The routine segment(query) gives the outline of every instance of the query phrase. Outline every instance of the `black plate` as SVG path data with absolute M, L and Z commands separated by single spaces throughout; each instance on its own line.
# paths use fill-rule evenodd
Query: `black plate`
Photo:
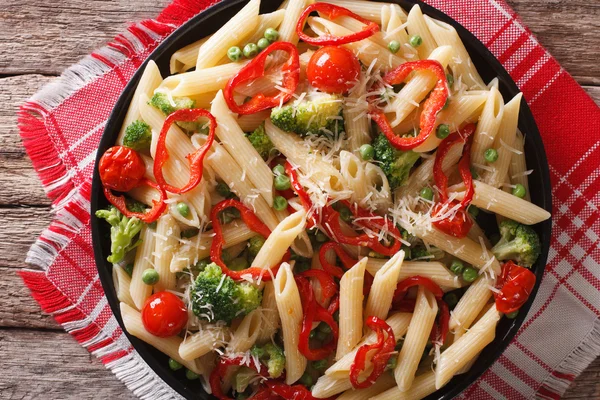
M 431 395 L 426 399 L 449 399 L 457 395 L 471 384 L 496 360 L 509 344 L 523 322 L 540 284 L 548 254 L 551 232 L 551 219 L 534 226 L 540 236 L 542 247 L 542 253 L 533 269 L 537 277 L 537 282 L 529 300 L 522 308 L 517 318 L 513 320 L 503 318 L 498 325 L 496 338 L 484 351 L 467 373 L 454 377 L 445 387 Z M 169 61 L 172 54 L 178 49 L 214 32 L 242 8 L 246 0 L 225 0 L 194 17 L 178 29 L 156 48 L 149 58 L 156 62 L 164 77 L 169 76 Z M 486 83 L 498 76 L 500 91 L 506 101 L 518 93 L 519 89 L 500 63 L 476 37 L 455 21 L 438 10 L 419 1 L 409 0 L 394 1 L 405 9 L 409 9 L 414 4 L 419 4 L 425 14 L 454 26 L 466 47 L 474 64 Z M 519 129 L 526 134 L 527 167 L 536 171 L 530 177 L 530 190 L 533 203 L 551 212 L 551 190 L 548 165 L 542 141 L 530 109 L 523 99 L 519 120 Z M 208 400 L 213 397 L 205 394 L 198 381 L 187 381 L 182 371 L 174 373 L 167 366 L 168 357 L 140 340 L 127 334 L 136 350 L 152 369 L 174 389 L 186 398 Z M 110 252 L 109 226 L 92 217 L 92 233 L 95 258 L 101 281 L 110 305 L 119 323 L 123 326 L 112 278 L 112 265 L 105 260 Z M 145 65 L 145 62 L 133 77 L 118 100 L 108 121 L 98 149 L 96 165 L 103 152 L 115 143 L 130 102 Z M 105 208 L 108 204 L 103 194 L 97 168 L 94 169 L 91 204 L 92 215 L 98 208 Z M 281 0 L 262 0 L 261 13 L 272 12 L 279 6 Z M 483 228 L 495 229 L 495 217 L 486 223 L 485 214 L 481 212 Z

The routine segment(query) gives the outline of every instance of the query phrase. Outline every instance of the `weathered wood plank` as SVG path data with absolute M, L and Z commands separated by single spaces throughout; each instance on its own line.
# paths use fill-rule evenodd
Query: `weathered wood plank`
M 0 376 L 0 398 L 5 399 L 107 399 L 111 398 L 126 399 L 134 399 L 133 394 L 108 370 L 93 356 L 80 346 L 67 333 L 50 331 L 10 329 L 0 331 L 0 357 L 3 361 L 3 370 Z
M 24 261 L 26 255 L 31 245 L 48 225 L 51 221 L 52 215 L 47 207 L 16 207 L 12 208 L 0 208 L 0 237 L 0 267 L 15 268 L 23 268 L 27 266 Z
M 597 358 L 575 381 L 562 398 L 564 400 L 581 400 L 600 399 L 600 358 Z

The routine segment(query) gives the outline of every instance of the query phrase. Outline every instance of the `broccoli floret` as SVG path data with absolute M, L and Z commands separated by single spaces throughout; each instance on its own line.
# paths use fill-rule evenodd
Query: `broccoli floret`
M 503 220 L 499 226 L 501 237 L 497 244 L 492 248 L 492 252 L 498 260 L 513 260 L 519 264 L 528 267 L 534 264 L 541 252 L 541 246 L 539 238 L 536 232 L 529 226 L 510 220 Z
M 342 115 L 342 104 L 341 97 L 337 95 L 325 95 L 319 96 L 312 100 L 304 101 L 299 104 L 287 105 L 288 106 L 274 108 L 271 113 L 271 121 L 278 127 L 283 130 L 296 133 L 303 136 L 310 134 L 327 135 L 336 134 L 344 130 L 344 123 Z
M 131 148 L 137 151 L 149 150 L 151 144 L 152 134 L 150 126 L 144 122 L 139 120 L 136 120 L 129 125 L 126 129 L 123 139 L 123 145 Z
M 149 208 L 147 205 L 135 200 L 127 200 L 126 203 L 127 209 L 132 212 L 139 213 L 145 213 L 148 208 Z
M 264 160 L 268 159 L 271 153 L 274 148 L 273 144 L 265 132 L 264 124 L 261 124 L 258 128 L 251 133 L 247 135 L 248 140 L 261 156 Z
M 402 151 L 393 147 L 385 135 L 379 134 L 372 144 L 375 152 L 374 159 L 380 162 L 379 165 L 385 174 L 392 190 L 404 184 L 408 178 L 411 169 L 420 157 L 420 154 L 413 151 Z
M 267 343 L 261 347 L 254 345 L 251 350 L 251 354 L 267 365 L 269 375 L 273 378 L 279 378 L 282 374 L 285 367 L 286 358 L 283 349 L 272 343 Z
M 238 283 L 229 277 L 223 275 L 220 267 L 216 263 L 211 263 L 205 267 L 203 271 L 199 273 L 193 286 L 191 294 L 192 310 L 201 320 L 205 320 L 209 322 L 218 321 L 223 321 L 229 324 L 233 319 L 244 316 L 254 310 L 260 305 L 262 298 L 262 292 L 248 283 Z
M 248 248 L 250 256 L 256 257 L 264 244 L 266 240 L 265 238 L 259 235 L 258 235 L 249 239 L 249 248 Z
M 163 114 L 168 115 L 178 110 L 195 108 L 195 100 L 185 97 L 170 97 L 164 93 L 156 92 L 148 103 L 163 112 Z M 208 133 L 208 128 L 206 128 L 204 123 L 198 122 L 189 122 L 179 121 L 175 123 L 183 129 L 189 132 L 193 132 Z
M 134 237 L 140 232 L 143 224 L 139 219 L 135 217 L 129 218 L 121 214 L 116 208 L 111 206 L 109 209 L 96 211 L 96 217 L 104 219 L 111 225 L 111 255 L 108 256 L 107 260 L 112 263 L 117 263 L 124 259 L 126 253 L 133 249 L 141 243 L 141 239 L 133 242 Z

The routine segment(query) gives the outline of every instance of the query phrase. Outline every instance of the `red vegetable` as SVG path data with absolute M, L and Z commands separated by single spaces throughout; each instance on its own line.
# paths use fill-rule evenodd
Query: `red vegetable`
M 503 264 L 502 271 L 496 286 L 500 289 L 500 293 L 494 294 L 496 306 L 497 310 L 505 314 L 513 312 L 519 309 L 528 299 L 534 287 L 536 280 L 535 274 L 528 269 L 515 264 L 512 260 Z
M 169 337 L 177 334 L 186 326 L 188 319 L 188 312 L 182 300 L 172 293 L 164 291 L 153 294 L 147 299 L 142 309 L 141 315 L 143 324 L 146 330 L 153 335 L 160 337 Z
M 434 88 L 427 99 L 424 103 L 420 118 L 420 129 L 419 134 L 415 137 L 402 137 L 395 134 L 383 111 L 372 105 L 370 115 L 393 146 L 404 151 L 413 149 L 423 143 L 430 135 L 436 127 L 436 118 L 438 113 L 443 107 L 448 97 L 448 87 L 444 68 L 438 61 L 432 60 L 420 60 L 418 61 L 406 62 L 384 76 L 383 81 L 390 85 L 402 84 L 412 71 L 421 70 L 426 70 L 435 74 L 438 80 Z
M 203 168 L 203 161 L 205 156 L 213 144 L 217 122 L 213 115 L 208 111 L 203 109 L 183 109 L 174 112 L 167 117 L 160 132 L 157 143 L 153 172 L 157 183 L 166 190 L 172 193 L 180 194 L 188 192 L 196 187 L 200 182 L 202 178 Z M 209 134 L 205 143 L 197 150 L 187 155 L 190 169 L 190 177 L 188 182 L 183 188 L 177 188 L 167 183 L 163 175 L 163 167 L 169 158 L 169 154 L 166 145 L 166 136 L 173 123 L 178 121 L 189 122 L 194 122 L 203 116 L 209 119 Z
M 308 64 L 306 72 L 310 84 L 321 91 L 334 94 L 341 94 L 346 92 L 352 88 L 356 83 L 359 77 L 360 71 L 360 64 L 357 58 L 352 52 L 345 48 L 333 46 L 319 48 L 312 56 Z
M 358 262 L 351 257 L 344 251 L 343 246 L 338 243 L 334 242 L 327 242 L 320 247 L 319 254 L 319 260 L 323 270 L 332 276 L 341 279 L 344 273 L 342 269 L 336 266 L 329 263 L 327 259 L 326 255 L 328 251 L 333 250 L 340 259 L 346 270 L 351 268 Z
M 250 274 L 255 279 L 261 279 L 265 281 L 271 280 L 272 276 L 276 275 L 281 263 L 275 266 L 271 266 L 270 268 L 252 267 L 239 271 L 230 270 L 223 261 L 221 257 L 224 241 L 221 223 L 219 219 L 219 213 L 228 208 L 233 207 L 240 211 L 241 217 L 248 228 L 266 238 L 271 234 L 270 229 L 248 208 L 239 201 L 232 199 L 222 201 L 214 206 L 211 212 L 211 218 L 214 234 L 210 253 L 212 262 L 220 266 L 223 273 L 235 280 L 242 280 L 244 275 Z M 291 255 L 289 249 L 284 256 L 281 262 L 288 261 Z
M 296 170 L 289 161 L 286 161 L 285 166 L 285 171 L 289 178 L 294 192 L 298 195 L 303 206 L 309 216 L 309 220 L 307 222 L 309 230 L 318 223 L 312 215 L 312 208 L 313 206 L 310 197 L 302 185 L 299 181 L 298 176 Z
M 366 321 L 367 326 L 377 333 L 377 342 L 363 345 L 358 349 L 353 363 L 350 369 L 350 380 L 354 389 L 364 389 L 370 387 L 384 372 L 388 361 L 394 351 L 396 343 L 396 339 L 393 330 L 384 320 L 374 316 L 369 316 Z M 373 367 L 372 371 L 368 377 L 363 381 L 359 383 L 359 375 L 365 370 L 367 354 L 372 350 L 376 350 L 371 360 Z M 387 332 L 387 337 L 383 334 Z
M 309 278 L 316 278 L 319 282 L 322 291 L 321 295 L 322 295 L 321 303 L 326 304 L 338 291 L 337 285 L 330 274 L 323 270 L 314 269 L 310 269 L 296 275 Z
M 135 217 L 146 223 L 150 223 L 156 221 L 166 209 L 166 205 L 165 201 L 167 197 L 167 193 L 158 184 L 148 179 L 144 178 L 138 182 L 138 186 L 147 185 L 152 187 L 158 191 L 160 195 L 159 200 L 153 200 L 153 207 L 148 211 L 144 213 L 140 213 L 129 211 L 127 207 L 125 197 L 113 194 L 110 188 L 104 187 L 104 194 L 108 201 L 114 206 L 124 215 L 130 218 Z
M 143 159 L 135 150 L 124 146 L 115 146 L 108 149 L 101 158 L 99 164 L 99 172 L 101 181 L 104 187 L 110 189 L 121 192 L 126 192 L 140 185 L 146 171 Z
M 252 362 L 246 364 L 243 357 L 236 357 L 232 358 L 222 357 L 219 362 L 210 375 L 209 382 L 211 387 L 212 395 L 216 397 L 220 400 L 233 400 L 233 399 L 225 395 L 221 387 L 222 378 L 226 375 L 228 367 L 233 366 L 245 366 L 254 370 L 265 379 L 269 377 L 268 373 L 263 368 L 257 369 L 257 366 Z M 264 391 L 263 392 L 260 397 L 255 397 L 255 399 L 269 399 L 272 397 L 266 397 Z
M 300 67 L 298 51 L 296 46 L 288 42 L 275 42 L 261 52 L 249 63 L 245 66 L 233 77 L 228 82 L 224 91 L 224 96 L 230 110 L 240 115 L 244 115 L 253 114 L 265 110 L 273 108 L 289 101 L 296 90 L 299 80 Z M 282 83 L 283 88 L 276 96 L 266 96 L 261 93 L 256 95 L 242 105 L 238 105 L 234 99 L 234 94 L 235 88 L 242 84 L 255 80 L 265 75 L 265 63 L 268 55 L 277 50 L 281 50 L 289 53 L 289 59 L 283 64 L 282 69 L 283 74 Z
M 283 399 L 290 400 L 321 400 L 312 396 L 311 392 L 304 386 L 299 384 L 295 385 L 288 385 L 281 381 L 277 380 L 270 380 L 265 382 L 266 386 L 274 393 L 275 393 Z M 322 400 L 333 400 L 334 396 L 329 398 Z
M 343 7 L 327 3 L 320 2 L 309 5 L 299 17 L 296 27 L 296 32 L 301 40 L 307 43 L 320 46 L 326 46 L 330 45 L 334 46 L 351 43 L 365 39 L 371 36 L 380 30 L 379 25 L 362 17 Z M 328 34 L 320 37 L 310 37 L 303 32 L 305 21 L 314 10 L 332 20 L 340 16 L 350 16 L 366 25 L 361 31 L 344 36 L 339 37 Z

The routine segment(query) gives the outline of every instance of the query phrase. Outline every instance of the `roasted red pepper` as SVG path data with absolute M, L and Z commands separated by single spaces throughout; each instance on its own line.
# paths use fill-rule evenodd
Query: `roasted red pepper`
M 152 209 L 144 213 L 140 213 L 129 211 L 127 207 L 125 197 L 116 195 L 108 188 L 104 186 L 104 194 L 108 201 L 114 206 L 124 215 L 130 218 L 135 217 L 146 223 L 151 223 L 157 220 L 162 215 L 166 208 L 165 200 L 167 199 L 167 193 L 156 183 L 144 177 L 142 180 L 138 182 L 138 186 L 147 185 L 155 189 L 159 192 L 160 196 L 159 200 L 153 200 L 153 204 Z
M 291 99 L 298 85 L 300 77 L 300 66 L 298 50 L 296 46 L 288 42 L 275 42 L 265 49 L 228 81 L 224 91 L 224 97 L 231 111 L 240 115 L 245 115 L 252 114 L 279 106 L 281 104 L 285 103 Z M 248 101 L 241 105 L 237 104 L 234 99 L 234 94 L 235 88 L 242 84 L 259 78 L 265 76 L 265 65 L 267 57 L 273 52 L 279 50 L 286 51 L 289 55 L 288 60 L 282 65 L 281 69 L 283 73 L 282 82 L 283 89 L 275 96 L 266 96 L 261 93 L 257 94 Z
M 351 257 L 344 251 L 343 246 L 338 243 L 334 242 L 327 242 L 320 247 L 319 254 L 319 260 L 323 270 L 332 276 L 341 279 L 344 273 L 344 272 L 341 268 L 331 264 L 327 260 L 326 255 L 328 251 L 333 250 L 340 259 L 346 270 L 351 268 L 358 262 Z
M 239 271 L 230 270 L 222 260 L 221 255 L 224 243 L 222 228 L 219 218 L 219 213 L 228 208 L 233 207 L 240 211 L 242 219 L 249 229 L 266 238 L 271 234 L 270 229 L 248 208 L 239 201 L 232 199 L 222 201 L 214 206 L 211 212 L 211 218 L 214 234 L 210 253 L 212 262 L 220 266 L 223 273 L 235 280 L 244 280 L 243 275 L 250 275 L 255 279 L 261 279 L 265 281 L 271 280 L 272 276 L 276 275 L 281 263 L 275 266 L 270 266 L 270 268 L 252 267 Z M 292 255 L 288 249 L 281 262 L 288 261 Z
M 374 316 L 369 316 L 366 321 L 368 327 L 377 333 L 377 340 L 375 343 L 362 345 L 357 352 L 353 363 L 350 369 L 350 379 L 352 386 L 356 389 L 364 389 L 369 387 L 375 383 L 385 370 L 388 360 L 393 354 L 396 343 L 396 339 L 392 328 L 384 320 Z M 372 350 L 376 350 L 375 354 L 372 356 L 371 361 L 373 368 L 369 376 L 363 381 L 359 383 L 359 375 L 365 370 L 367 354 Z M 387 333 L 387 338 L 384 333 Z
M 213 115 L 208 111 L 203 109 L 183 109 L 174 112 L 167 117 L 160 132 L 157 143 L 153 173 L 158 184 L 167 191 L 178 194 L 186 193 L 195 188 L 200 182 L 202 178 L 204 158 L 214 142 L 215 130 L 217 126 L 217 122 Z M 163 175 L 163 167 L 169 158 L 169 155 L 166 144 L 166 136 L 173 123 L 180 121 L 187 122 L 194 122 L 203 117 L 208 118 L 209 122 L 209 133 L 206 142 L 194 152 L 187 155 L 190 177 L 188 182 L 183 188 L 177 188 L 167 183 Z
M 138 186 L 143 178 L 146 170 L 144 162 L 141 156 L 134 150 L 128 147 L 122 146 L 115 146 L 108 149 L 101 157 L 98 168 L 101 181 L 104 187 L 110 189 L 121 192 L 126 192 Z
M 434 326 L 430 335 L 432 342 L 443 345 L 449 330 L 449 310 L 447 305 L 443 299 L 444 292 L 437 284 L 430 279 L 422 276 L 412 276 L 398 283 L 395 291 L 393 300 L 394 308 L 402 311 L 409 312 L 413 310 L 415 305 L 414 300 L 404 299 L 409 288 L 416 286 L 422 286 L 433 294 L 437 301 L 439 312 L 439 318 L 438 322 L 439 326 Z
M 307 228 L 311 228 L 317 225 L 317 221 L 314 215 L 313 205 L 310 197 L 300 182 L 296 170 L 289 161 L 286 161 L 285 166 L 285 171 L 290 179 L 291 185 L 293 190 L 300 199 L 301 203 L 308 215 Z
M 321 287 L 322 295 L 321 303 L 325 304 L 338 292 L 338 288 L 333 278 L 330 274 L 323 270 L 314 269 L 310 269 L 301 273 L 297 274 L 297 276 L 301 276 L 309 278 L 314 278 L 318 280 Z
M 498 279 L 497 286 L 501 291 L 494 294 L 495 298 L 496 307 L 498 311 L 507 314 L 515 311 L 522 307 L 529 297 L 535 285 L 536 279 L 535 274 L 528 269 L 515 264 L 512 260 L 503 264 L 501 274 Z
M 299 339 L 298 350 L 309 360 L 314 361 L 323 359 L 329 356 L 335 350 L 338 337 L 338 326 L 331 314 L 317 303 L 314 295 L 313 288 L 309 281 L 305 277 L 296 276 L 296 282 L 301 296 L 303 307 L 303 317 Z M 309 343 L 313 322 L 320 322 L 324 322 L 331 327 L 333 336 L 332 340 L 325 344 L 321 348 L 315 349 L 311 349 Z
M 435 129 L 437 115 L 444 105 L 448 97 L 448 89 L 445 71 L 443 66 L 437 61 L 433 60 L 420 60 L 418 61 L 406 62 L 384 76 L 383 81 L 389 85 L 394 85 L 403 83 L 410 73 L 417 70 L 426 70 L 434 73 L 438 80 L 434 88 L 427 99 L 424 103 L 420 117 L 420 129 L 419 134 L 415 137 L 402 137 L 395 134 L 383 111 L 372 104 L 370 113 L 372 120 L 376 122 L 380 129 L 394 147 L 404 151 L 413 149 L 423 143 Z
M 474 188 L 472 176 L 470 169 L 470 155 L 475 124 L 468 124 L 461 130 L 452 133 L 441 142 L 437 150 L 433 170 L 435 183 L 439 191 L 439 202 L 434 206 L 433 215 L 438 216 L 447 212 L 459 203 L 455 201 L 449 201 L 448 192 L 448 179 L 443 170 L 443 162 L 451 147 L 459 143 L 464 143 L 464 146 L 461 158 L 458 164 L 460 174 L 465 186 L 465 195 L 463 199 L 460 203 L 460 207 L 449 217 L 433 222 L 434 226 L 443 232 L 456 237 L 461 238 L 466 236 L 473 224 L 466 211 L 467 206 L 470 204 L 474 194 Z
M 308 389 L 304 386 L 299 384 L 295 385 L 288 385 L 281 381 L 268 380 L 270 381 L 265 382 L 266 386 L 274 393 L 281 397 L 282 399 L 291 400 L 321 400 L 314 397 Z M 333 397 L 322 399 L 323 400 L 332 400 L 335 398 Z
M 227 369 L 231 366 L 245 366 L 254 370 L 261 376 L 267 379 L 269 376 L 265 368 L 257 369 L 257 366 L 252 362 L 246 363 L 243 357 L 236 357 L 232 358 L 222 357 L 217 365 L 212 372 L 209 379 L 209 383 L 211 387 L 212 395 L 216 397 L 220 400 L 233 400 L 233 399 L 225 395 L 221 387 L 222 378 L 226 375 Z M 270 397 L 259 397 L 262 399 L 267 399 Z
M 370 37 L 380 30 L 379 25 L 362 17 L 343 7 L 322 2 L 309 5 L 299 17 L 296 27 L 296 33 L 301 40 L 307 43 L 320 46 L 336 46 L 359 41 Z M 303 32 L 305 23 L 309 15 L 315 11 L 323 14 L 328 18 L 333 20 L 340 16 L 348 16 L 353 18 L 366 25 L 361 31 L 344 36 L 339 37 L 328 34 L 320 37 L 310 37 Z

